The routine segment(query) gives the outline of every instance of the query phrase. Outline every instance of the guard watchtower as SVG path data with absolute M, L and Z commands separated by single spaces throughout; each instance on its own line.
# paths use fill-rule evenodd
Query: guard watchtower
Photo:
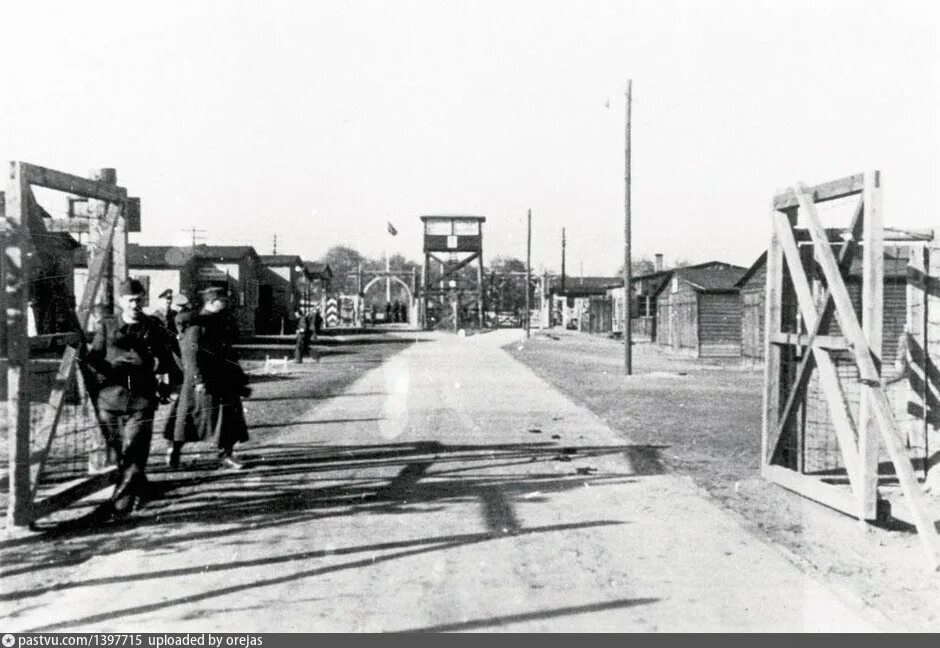
M 470 215 L 421 215 L 424 226 L 423 248 L 425 257 L 422 287 L 423 324 L 426 329 L 449 328 L 456 330 L 474 321 L 482 329 L 484 321 L 484 294 L 482 244 L 482 227 L 486 217 Z M 476 273 L 467 270 L 474 261 L 478 261 Z

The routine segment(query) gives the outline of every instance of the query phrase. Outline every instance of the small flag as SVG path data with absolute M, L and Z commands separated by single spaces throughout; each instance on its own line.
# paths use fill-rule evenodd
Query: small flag
M 398 232 L 396 228 L 392 225 L 390 221 L 388 223 L 388 233 L 393 236 L 396 236 Z

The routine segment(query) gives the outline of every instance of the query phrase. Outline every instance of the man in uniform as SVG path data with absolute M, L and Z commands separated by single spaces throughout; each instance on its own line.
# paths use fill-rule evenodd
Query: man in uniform
M 98 374 L 98 406 L 100 419 L 106 442 L 117 453 L 119 477 L 110 501 L 113 513 L 121 517 L 129 514 L 146 484 L 145 471 L 150 449 L 154 415 L 158 402 L 156 374 L 168 371 L 174 361 L 167 341 L 168 337 L 157 319 L 143 313 L 141 307 L 145 294 L 142 283 L 131 279 L 121 283 L 118 290 L 120 313 L 115 316 L 106 316 L 99 321 L 86 359 L 88 366 Z
M 164 302 L 159 308 L 153 312 L 153 316 L 157 318 L 168 332 L 175 338 L 177 335 L 176 317 L 178 312 L 174 307 L 174 294 L 172 289 L 166 289 L 157 297 Z

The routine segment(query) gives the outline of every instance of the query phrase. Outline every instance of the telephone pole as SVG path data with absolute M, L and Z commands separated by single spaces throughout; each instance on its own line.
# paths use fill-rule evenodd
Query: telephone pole
M 561 291 L 564 292 L 566 285 L 566 260 L 565 256 L 566 250 L 566 246 L 565 227 L 562 228 L 561 245 L 561 276 L 560 283 Z
M 182 230 L 191 234 L 191 244 L 192 248 L 196 248 L 197 240 L 202 239 L 206 238 L 201 234 L 206 234 L 207 230 L 206 230 L 193 227 Z
M 624 347 L 624 375 L 632 375 L 632 295 L 631 282 L 632 278 L 631 257 L 631 121 L 632 79 L 627 79 L 625 98 L 626 102 L 625 113 L 625 213 L 624 236 L 624 267 L 623 271 L 624 293 L 624 329 L 623 333 Z
M 525 325 L 526 337 L 530 338 L 530 330 L 531 308 L 530 298 L 531 288 L 531 249 L 532 227 L 532 211 L 530 207 L 527 214 L 527 243 L 525 288 L 526 286 L 525 299 L 525 306 L 526 310 L 525 319 Z

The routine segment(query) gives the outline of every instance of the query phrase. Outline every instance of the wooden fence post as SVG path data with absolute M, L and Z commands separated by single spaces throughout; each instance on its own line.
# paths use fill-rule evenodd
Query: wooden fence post
M 27 321 L 29 305 L 29 279 L 31 247 L 27 224 L 30 195 L 30 187 L 21 163 L 13 162 L 10 167 L 9 188 L 7 193 L 6 215 L 7 231 L 4 239 L 5 273 L 3 280 L 6 297 L 7 367 L 9 458 L 9 473 L 10 493 L 8 503 L 8 524 L 15 526 L 28 526 L 32 521 L 32 501 L 30 483 L 30 401 L 29 394 L 30 372 L 28 331 Z

